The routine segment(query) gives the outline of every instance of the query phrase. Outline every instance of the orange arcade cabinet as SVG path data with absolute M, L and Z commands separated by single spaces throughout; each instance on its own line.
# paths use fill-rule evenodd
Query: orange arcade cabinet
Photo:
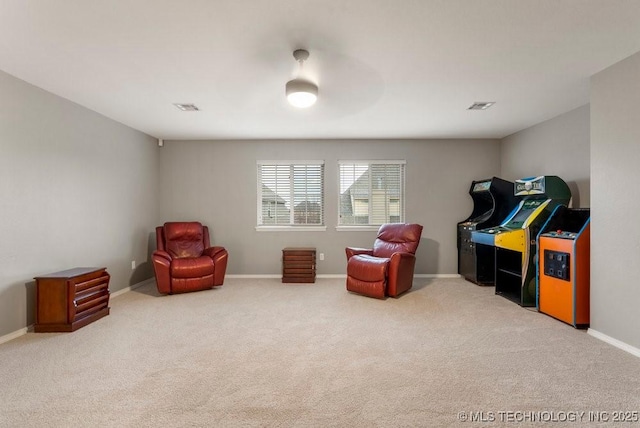
M 578 328 L 585 328 L 589 326 L 590 300 L 590 209 L 570 209 L 564 206 L 558 206 L 554 211 L 538 234 L 537 293 L 537 310 Z

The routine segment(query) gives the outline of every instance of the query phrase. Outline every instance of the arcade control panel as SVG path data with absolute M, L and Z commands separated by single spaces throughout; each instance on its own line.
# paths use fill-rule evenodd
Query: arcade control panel
M 578 234 L 577 233 L 558 230 L 559 231 L 547 232 L 540 236 L 542 236 L 565 239 L 575 239 Z

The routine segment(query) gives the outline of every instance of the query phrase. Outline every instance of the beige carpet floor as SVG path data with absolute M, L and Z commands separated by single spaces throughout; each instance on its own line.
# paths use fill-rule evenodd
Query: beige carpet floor
M 640 411 L 640 359 L 558 321 L 495 295 L 493 287 L 480 287 L 460 279 L 416 280 L 413 290 L 397 299 L 377 300 L 347 293 L 341 279 L 320 279 L 314 284 L 282 284 L 278 279 L 230 279 L 219 289 L 173 296 L 159 296 L 151 283 L 111 300 L 111 315 L 72 333 L 29 333 L 0 346 L 0 427 L 433 427 L 456 426 L 595 426 L 604 421 L 616 426 L 639 426 L 612 422 L 617 412 L 626 411 L 631 418 Z

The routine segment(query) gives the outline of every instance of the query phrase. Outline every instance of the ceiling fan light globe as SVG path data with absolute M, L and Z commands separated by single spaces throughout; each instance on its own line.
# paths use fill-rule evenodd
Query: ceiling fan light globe
M 290 104 L 298 108 L 307 108 L 314 104 L 317 100 L 318 88 L 314 83 L 300 79 L 294 79 L 286 83 L 286 95 Z

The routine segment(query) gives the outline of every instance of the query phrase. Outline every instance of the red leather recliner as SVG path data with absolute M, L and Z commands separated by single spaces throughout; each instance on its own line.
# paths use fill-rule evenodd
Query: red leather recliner
M 228 254 L 224 247 L 218 246 L 211 247 L 208 227 L 198 222 L 168 222 L 156 228 L 157 249 L 152 256 L 153 264 L 158 291 L 163 294 L 170 294 L 202 290 L 223 285 L 228 258 Z
M 416 224 L 393 223 L 381 225 L 372 249 L 346 247 L 347 261 L 347 276 L 346 287 L 349 291 L 376 298 L 383 299 L 387 296 L 397 297 L 412 287 L 415 262 L 415 255 L 421 236 L 423 226 Z

